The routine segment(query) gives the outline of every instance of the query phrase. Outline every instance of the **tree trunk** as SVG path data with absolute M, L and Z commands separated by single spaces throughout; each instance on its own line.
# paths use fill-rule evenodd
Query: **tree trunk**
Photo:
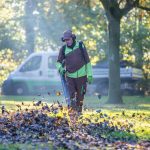
M 28 51 L 28 54 L 30 54 L 34 52 L 35 37 L 34 28 L 35 22 L 35 18 L 33 14 L 34 8 L 35 10 L 35 5 L 32 0 L 28 0 L 26 1 L 25 10 L 25 26 L 26 38 L 26 42 L 25 46 Z
M 108 103 L 118 104 L 123 102 L 122 100 L 120 86 L 121 81 L 120 80 L 120 60 L 119 55 L 120 37 L 120 19 L 118 19 L 111 17 L 109 20 L 109 84 L 108 99 Z
M 136 67 L 142 69 L 143 63 L 143 49 L 142 42 L 143 36 L 142 38 L 143 34 L 141 37 L 142 31 L 142 17 L 138 17 L 140 18 L 137 18 L 137 23 L 136 21 L 137 25 L 136 23 L 137 29 L 135 33 L 136 38 L 135 39 L 136 41 L 134 42 L 138 44 L 135 45 L 137 45 L 135 50 L 136 62 Z

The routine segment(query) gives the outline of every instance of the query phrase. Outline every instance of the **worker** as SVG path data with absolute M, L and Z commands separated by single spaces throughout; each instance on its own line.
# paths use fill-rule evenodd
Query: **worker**
M 85 46 L 82 41 L 77 41 L 76 38 L 75 34 L 70 30 L 68 30 L 63 33 L 62 40 L 62 41 L 66 43 L 61 47 L 59 52 L 57 61 L 56 66 L 58 70 L 61 75 L 66 74 L 66 79 L 69 91 L 70 99 L 71 99 L 71 103 L 68 107 L 75 111 L 76 111 L 80 114 L 82 113 L 82 109 L 84 97 L 85 93 L 86 93 L 87 83 L 91 84 L 93 80 L 92 69 L 89 57 Z

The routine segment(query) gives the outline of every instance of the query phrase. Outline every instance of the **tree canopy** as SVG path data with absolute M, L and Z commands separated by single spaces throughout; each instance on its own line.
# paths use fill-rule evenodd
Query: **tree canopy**
M 73 1 L 69 0 L 15 0 L 17 1 L 10 0 L 8 1 L 4 0 L 0 0 L 0 18 L 1 16 L 0 25 L 0 53 L 9 50 L 13 51 L 14 57 L 15 60 L 22 59 L 23 61 L 24 56 L 36 51 L 58 50 L 62 44 L 60 39 L 62 35 L 63 31 L 69 28 L 73 30 L 77 36 L 77 39 L 83 40 L 89 52 L 92 63 L 96 63 L 97 61 L 102 60 L 108 59 L 109 50 L 108 41 L 109 34 L 108 21 L 109 16 L 107 12 L 108 8 L 110 8 L 110 12 L 114 15 L 119 15 L 122 19 L 120 26 L 120 47 L 119 56 L 121 60 L 125 60 L 134 66 L 138 67 L 143 69 L 145 74 L 145 79 L 150 78 L 149 71 L 150 70 L 149 65 L 150 57 L 149 53 L 150 33 L 150 25 L 149 8 L 146 7 L 150 4 L 149 0 L 112 0 L 110 4 L 108 0 L 97 0 L 93 1 L 89 0 L 82 0 L 84 1 L 76 0 Z M 114 8 L 118 8 L 119 12 L 114 10 Z M 1 58 L 1 64 L 4 63 Z

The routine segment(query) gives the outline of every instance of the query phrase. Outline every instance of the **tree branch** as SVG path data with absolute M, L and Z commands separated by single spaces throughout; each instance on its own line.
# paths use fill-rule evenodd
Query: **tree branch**
M 109 6 L 110 8 L 109 4 L 110 6 L 110 1 L 108 0 L 100 0 L 100 1 L 102 4 L 105 10 L 106 15 L 109 21 Z
M 109 8 L 109 3 L 110 5 L 109 0 L 100 0 L 100 1 L 105 9 L 108 10 Z
M 120 0 L 119 3 L 119 7 L 120 5 L 124 0 Z
M 150 8 L 138 5 L 137 8 L 139 8 L 146 11 L 150 11 Z
M 128 12 L 138 5 L 139 5 L 139 0 L 132 1 L 130 0 L 126 0 L 126 4 L 124 8 L 120 10 L 121 12 L 122 17 L 123 16 L 127 14 Z
M 106 14 L 109 20 L 110 16 L 112 16 L 114 18 L 118 19 L 121 18 L 120 10 L 119 5 L 117 1 L 118 0 L 100 0 L 100 1 L 102 4 L 106 12 Z

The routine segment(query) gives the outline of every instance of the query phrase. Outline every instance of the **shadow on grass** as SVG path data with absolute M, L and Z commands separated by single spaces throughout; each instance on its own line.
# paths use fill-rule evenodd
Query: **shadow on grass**
M 40 150 L 45 149 L 50 149 L 48 150 L 53 149 L 55 148 L 51 145 L 53 144 L 48 144 L 44 143 L 46 144 L 39 144 L 41 143 L 37 144 L 29 143 L 31 144 L 27 143 L 29 144 L 17 144 L 13 143 L 15 144 L 0 144 L 0 150 L 24 150 L 22 149 L 31 150 L 36 149 L 37 150 L 42 149 Z
M 149 96 L 145 97 L 133 96 L 125 96 L 127 97 L 123 97 L 123 103 L 125 104 L 108 104 L 107 101 L 107 97 L 103 97 L 100 99 L 99 99 L 96 97 L 87 97 L 87 98 L 84 103 L 86 107 L 94 109 L 101 109 L 99 108 L 103 109 L 116 110 L 122 109 L 137 110 L 145 110 L 150 111 L 150 98 Z
M 87 130 L 89 134 L 90 135 L 91 135 L 97 138 L 98 137 L 99 139 L 103 139 L 105 141 L 113 143 L 120 141 L 122 142 L 126 142 L 132 144 L 133 144 L 137 143 L 138 139 L 137 135 L 134 133 L 130 126 L 129 125 L 126 129 L 122 126 L 118 127 L 116 124 L 115 126 L 108 124 L 111 122 L 103 121 L 105 122 L 97 123 L 89 124 L 88 127 L 89 130 Z
M 102 104 L 102 106 L 101 104 L 99 108 L 101 109 L 105 109 L 117 111 L 124 110 L 131 110 L 136 111 L 141 110 L 146 111 L 150 111 L 150 104 L 142 104 L 128 105 L 124 104 L 120 105 L 106 104 Z M 96 107 L 92 107 L 96 109 L 97 105 Z
M 116 111 L 124 109 L 129 110 L 141 110 L 150 111 L 150 98 L 149 96 L 145 97 L 135 96 L 127 96 L 123 97 L 124 104 L 117 105 L 113 104 L 106 104 L 108 96 L 102 96 L 102 98 L 100 99 L 96 96 L 86 96 L 84 101 L 84 105 L 86 108 L 93 109 L 107 109 Z M 35 95 L 31 96 L 0 96 L 0 104 L 5 104 L 5 102 L 8 106 L 10 101 L 10 105 L 19 102 L 30 102 L 35 101 L 35 102 L 40 100 L 44 102 L 51 103 L 56 102 L 58 101 L 64 105 L 66 105 L 66 103 L 63 95 L 59 96 L 55 96 L 41 95 Z

